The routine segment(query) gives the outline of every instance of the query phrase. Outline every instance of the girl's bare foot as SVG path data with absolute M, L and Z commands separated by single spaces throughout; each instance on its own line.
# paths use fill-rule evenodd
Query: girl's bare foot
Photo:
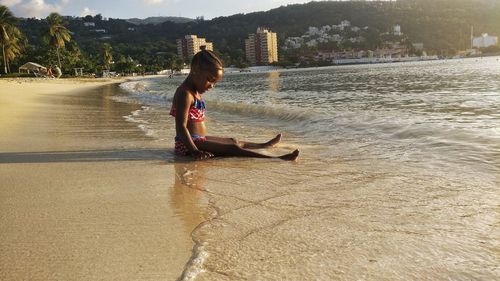
M 267 142 L 263 143 L 256 143 L 252 142 L 240 141 L 237 142 L 240 147 L 247 149 L 259 149 L 272 147 L 274 146 L 281 141 L 282 134 L 280 133 L 275 137 Z
M 275 137 L 269 141 L 264 144 L 264 147 L 272 147 L 279 143 L 281 140 L 282 135 L 281 133 L 279 134 Z
M 297 149 L 293 151 L 293 152 L 279 157 L 280 159 L 290 161 L 294 161 L 298 158 L 299 154 L 299 150 Z

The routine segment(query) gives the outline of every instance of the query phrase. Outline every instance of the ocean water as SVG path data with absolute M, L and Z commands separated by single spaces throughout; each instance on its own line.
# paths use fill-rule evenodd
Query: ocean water
M 473 280 L 500 279 L 500 57 L 455 60 L 348 66 L 249 73 L 227 73 L 214 89 L 204 94 L 207 105 L 207 124 L 210 135 L 234 137 L 244 140 L 265 141 L 282 132 L 283 140 L 278 147 L 261 151 L 276 156 L 299 147 L 301 154 L 297 164 L 277 160 L 220 158 L 202 162 L 180 162 L 171 156 L 165 161 L 174 161 L 177 175 L 187 187 L 203 190 L 211 202 L 212 218 L 192 232 L 196 246 L 180 280 L 420 280 L 424 279 Z M 175 89 L 185 77 L 155 77 L 130 81 L 119 85 L 127 91 L 111 98 L 121 102 L 142 104 L 142 108 L 123 118 L 135 123 L 153 143 L 164 143 L 166 150 L 173 152 L 174 120 L 168 114 Z

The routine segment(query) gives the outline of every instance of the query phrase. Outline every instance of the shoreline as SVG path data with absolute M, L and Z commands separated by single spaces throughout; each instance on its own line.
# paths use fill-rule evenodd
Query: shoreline
M 318 66 L 289 67 L 285 67 L 265 66 L 254 66 L 240 69 L 235 67 L 229 67 L 225 68 L 225 74 L 243 74 L 266 73 L 276 71 L 305 71 L 326 68 L 332 68 L 356 66 L 375 66 L 396 64 L 397 65 L 404 65 L 408 63 L 419 63 L 440 62 L 454 60 L 460 60 L 477 59 L 493 57 L 500 57 L 500 54 L 490 54 L 486 55 L 484 54 L 482 55 L 472 56 L 456 58 L 453 58 L 419 59 L 399 60 L 395 58 L 390 61 L 381 59 L 374 59 L 374 61 L 358 62 L 356 61 L 362 61 L 365 59 L 346 59 L 346 61 L 353 61 L 348 63 L 342 63 Z
M 495 231 L 493 207 L 498 198 L 494 171 L 482 171 L 482 167 L 467 160 L 464 165 L 448 166 L 421 153 L 426 165 L 419 165 L 419 153 L 392 148 L 397 152 L 404 152 L 405 159 L 376 148 L 372 154 L 357 142 L 334 140 L 335 148 L 327 142 L 310 143 L 300 134 L 284 131 L 283 142 L 271 150 L 275 153 L 301 146 L 301 157 L 298 163 L 257 159 L 226 158 L 197 162 L 178 161 L 171 155 L 172 123 L 164 104 L 141 104 L 141 98 L 121 98 L 120 86 L 105 86 L 98 90 L 77 94 L 42 95 L 34 104 L 35 115 L 24 118 L 35 123 L 14 133 L 36 140 L 29 152 L 0 153 L 0 177 L 17 184 L 11 193 L 0 187 L 0 211 L 0 224 L 10 221 L 8 232 L 0 234 L 0 250 L 7 253 L 0 262 L 10 275 L 0 272 L 0 280 L 24 279 L 14 275 L 16 267 L 33 268 L 24 260 L 36 259 L 48 272 L 39 269 L 37 277 L 67 280 L 111 279 L 176 280 L 298 279 L 302 280 L 384 278 L 403 280 L 427 277 L 442 279 L 469 276 L 482 279 L 494 279 L 498 274 L 494 269 Z M 264 140 L 274 136 L 276 129 L 253 123 L 240 127 L 231 119 L 213 114 L 213 135 L 228 135 L 252 141 Z M 53 227 L 42 231 L 43 238 L 20 236 L 19 240 L 7 235 L 20 225 L 13 223 L 16 219 L 38 231 L 42 225 Z M 183 240 L 187 246 L 173 257 L 165 254 L 180 247 Z M 26 174 L 37 184 L 34 188 L 22 183 Z M 25 255 L 16 265 L 12 265 L 15 251 Z M 49 171 L 57 171 L 65 180 L 45 176 Z M 23 242 L 38 246 L 29 253 Z M 51 244 L 41 239 L 47 237 L 53 240 L 57 235 L 61 238 Z M 47 140 L 57 141 L 58 150 L 53 150 Z M 17 215 L 9 213 L 13 198 L 16 208 Z M 29 205 L 36 199 L 45 203 L 38 207 Z M 171 89 L 177 81 L 172 81 L 160 89 Z M 25 199 L 27 207 L 20 209 L 20 199 Z M 14 143 L 18 148 L 23 142 L 20 136 Z M 42 254 L 49 258 L 49 262 L 39 259 Z M 72 239 L 87 247 L 71 244 Z M 74 213 L 69 207 L 70 203 L 78 209 Z M 236 94 L 246 88 L 239 85 Z M 157 132 L 148 137 L 147 130 Z
M 153 142 L 136 125 L 125 121 L 123 117 L 140 108 L 140 105 L 120 103 L 107 98 L 115 94 L 122 79 L 91 82 L 70 80 L 22 80 L 6 81 L 0 79 L 0 104 L 1 112 L 0 131 L 3 137 L 0 141 L 0 176 L 2 180 L 0 187 L 0 224 L 4 230 L 0 235 L 1 267 L 0 280 L 40 279 L 77 280 L 103 279 L 140 280 L 176 280 L 183 272 L 193 253 L 192 231 L 207 218 L 208 202 L 203 192 L 186 187 L 179 177 L 187 170 L 196 168 L 189 163 L 176 162 L 163 142 Z
M 454 144 L 459 134 L 462 145 L 467 138 L 455 131 L 438 130 L 441 126 L 425 123 L 424 127 L 395 124 L 388 120 L 407 115 L 407 97 L 396 98 L 407 89 L 384 78 L 408 79 L 408 74 L 383 65 L 379 75 L 372 76 L 371 67 L 355 67 L 337 72 L 332 66 L 327 76 L 323 68 L 314 73 L 293 73 L 258 75 L 249 83 L 245 77 L 226 77 L 228 83 L 216 88 L 219 101 L 234 98 L 228 105 L 246 102 L 266 106 L 266 101 L 281 106 L 303 104 L 314 113 L 321 113 L 322 120 L 314 130 L 304 130 L 313 137 L 308 138 L 301 128 L 319 119 L 308 118 L 302 123 L 293 119 L 273 124 L 277 112 L 249 111 L 245 108 L 217 107 L 207 99 L 210 109 L 211 134 L 258 142 L 273 137 L 278 127 L 284 135 L 282 143 L 271 150 L 275 153 L 298 146 L 302 152 L 298 163 L 277 162 L 272 160 L 227 158 L 194 163 L 191 186 L 207 192 L 215 214 L 192 233 L 197 246 L 181 280 L 228 280 L 283 279 L 310 280 L 361 279 L 365 278 L 403 280 L 425 278 L 442 279 L 469 276 L 481 279 L 495 279 L 494 246 L 498 239 L 490 235 L 494 230 L 491 210 L 497 200 L 494 170 L 483 169 L 481 158 L 491 162 L 490 154 Z M 430 105 L 437 99 L 436 105 L 456 103 L 448 93 L 456 84 L 437 87 L 446 94 L 442 95 L 433 86 L 456 72 L 446 73 L 451 66 L 478 64 L 476 59 L 451 63 L 424 63 L 409 73 L 429 73 L 406 82 L 421 82 L 408 89 L 413 105 L 422 95 Z M 134 121 L 143 121 L 162 136 L 171 135 L 172 127 L 164 122 L 168 114 L 163 102 L 170 99 L 177 80 L 145 83 L 148 87 L 138 89 L 137 101 L 145 100 L 142 95 L 158 95 L 158 86 L 171 91 L 164 95 L 160 106 L 155 98 L 150 104 L 153 112 L 145 110 L 138 113 Z M 323 110 L 314 111 L 307 99 L 321 99 L 330 109 L 350 111 L 353 115 L 325 114 Z M 444 150 L 420 143 L 420 135 L 432 135 L 450 145 Z M 351 101 L 362 77 L 372 83 L 368 78 L 378 79 L 367 93 Z M 366 101 L 376 94 L 375 107 L 381 102 L 390 111 L 380 116 L 369 110 Z M 386 137 L 382 134 L 373 134 L 373 128 L 388 129 L 399 134 Z M 361 116 L 383 117 L 383 122 L 352 118 L 359 111 Z M 460 153 L 449 153 L 458 149 L 464 150 L 464 154 L 478 158 L 458 162 Z M 421 121 L 419 111 L 412 110 L 410 121 Z M 481 67 L 463 67 L 482 73 L 488 70 L 481 63 Z M 483 96 L 490 101 L 497 99 L 493 92 Z M 335 97 L 329 104 L 324 96 Z M 329 128 L 328 120 L 334 120 L 335 125 Z M 322 84 L 329 79 L 340 82 Z M 456 263 L 466 257 L 467 263 Z M 444 78 L 434 72 L 445 73 Z M 245 99 L 237 99 L 241 93 Z

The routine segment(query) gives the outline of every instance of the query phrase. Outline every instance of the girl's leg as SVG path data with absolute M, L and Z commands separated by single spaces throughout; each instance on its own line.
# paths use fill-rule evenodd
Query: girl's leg
M 267 142 L 263 143 L 257 143 L 244 141 L 240 141 L 233 138 L 226 138 L 210 136 L 206 136 L 207 140 L 216 142 L 220 143 L 231 144 L 235 144 L 243 148 L 248 149 L 257 149 L 271 147 L 275 145 L 281 141 L 282 134 L 278 134 L 277 136 Z
M 270 156 L 255 152 L 244 148 L 235 143 L 230 143 L 218 142 L 207 138 L 207 140 L 198 142 L 196 144 L 197 148 L 201 150 L 213 153 L 216 156 L 228 156 L 245 157 L 268 158 L 279 158 L 284 160 L 288 160 L 292 161 L 298 158 L 299 150 L 296 150 L 291 153 L 287 154 L 277 157 Z

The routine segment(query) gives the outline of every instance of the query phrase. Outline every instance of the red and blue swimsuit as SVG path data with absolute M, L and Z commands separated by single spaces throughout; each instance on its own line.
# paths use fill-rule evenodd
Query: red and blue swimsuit
M 206 110 L 205 103 L 203 99 L 196 99 L 196 97 L 194 102 L 189 109 L 188 120 L 192 122 L 203 122 L 205 118 L 205 114 Z M 175 136 L 175 153 L 182 156 L 187 156 L 189 153 L 189 151 L 179 136 Z M 207 137 L 199 135 L 191 134 L 191 137 L 194 143 L 205 141 Z M 170 111 L 170 115 L 176 117 L 176 109 L 173 105 Z

